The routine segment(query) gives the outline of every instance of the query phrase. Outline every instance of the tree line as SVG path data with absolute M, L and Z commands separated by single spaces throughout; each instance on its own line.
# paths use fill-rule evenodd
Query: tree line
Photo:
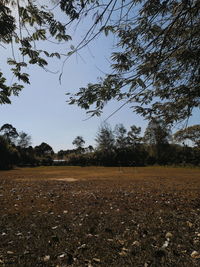
M 28 166 L 47 165 L 51 164 L 53 158 L 54 152 L 51 146 L 44 142 L 37 146 L 33 147 L 31 145 L 31 136 L 23 131 L 18 132 L 15 127 L 10 124 L 4 124 L 0 129 L 0 169 L 9 169 L 16 165 L 17 166 Z
M 72 143 L 75 147 L 74 149 L 61 150 L 55 153 L 50 145 L 44 142 L 35 147 L 31 146 L 31 136 L 23 131 L 18 132 L 15 127 L 10 124 L 4 124 L 0 129 L 0 169 L 9 169 L 15 166 L 30 166 L 53 165 L 71 165 L 86 166 L 90 165 L 103 166 L 142 166 L 158 164 L 159 165 L 200 165 L 200 125 L 194 125 L 178 131 L 173 135 L 169 126 L 167 126 L 164 121 L 155 119 L 150 121 L 143 135 L 141 133 L 141 127 L 133 125 L 127 130 L 123 124 L 118 124 L 112 129 L 110 125 L 105 123 L 100 126 L 95 137 L 96 146 L 94 147 L 91 145 L 85 147 L 85 139 L 81 136 L 77 136 Z

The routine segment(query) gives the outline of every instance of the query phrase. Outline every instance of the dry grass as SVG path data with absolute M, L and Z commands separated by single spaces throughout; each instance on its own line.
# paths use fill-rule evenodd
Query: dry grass
M 22 267 L 35 266 L 119 266 L 200 266 L 200 225 L 200 169 L 166 168 L 157 167 L 135 168 L 70 167 L 42 167 L 18 169 L 0 173 L 0 266 L 18 266 Z

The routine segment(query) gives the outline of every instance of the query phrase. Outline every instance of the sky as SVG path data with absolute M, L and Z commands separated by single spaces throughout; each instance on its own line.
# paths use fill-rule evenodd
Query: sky
M 10 123 L 19 131 L 23 131 L 32 136 L 32 147 L 45 142 L 52 146 L 55 152 L 64 149 L 69 149 L 73 148 L 72 143 L 76 136 L 81 135 L 86 142 L 84 146 L 95 145 L 95 137 L 99 127 L 111 113 L 121 106 L 122 102 L 111 101 L 105 108 L 102 116 L 88 119 L 86 112 L 76 106 L 69 105 L 66 101 L 68 99 L 67 92 L 75 92 L 78 88 L 86 86 L 89 82 L 96 82 L 96 78 L 104 75 L 104 72 L 109 72 L 109 57 L 113 47 L 114 42 L 112 38 L 101 37 L 94 41 L 89 47 L 82 50 L 79 56 L 74 55 L 65 64 L 61 85 L 59 82 L 59 75 L 62 64 L 61 60 L 51 59 L 48 67 L 51 71 L 59 73 L 53 74 L 35 66 L 29 67 L 31 85 L 26 85 L 18 97 L 11 97 L 12 105 L 0 105 L 0 127 L 5 123 Z M 121 123 L 128 129 L 132 125 L 141 126 L 143 133 L 148 123 L 148 122 L 131 110 L 129 106 L 125 106 L 120 110 L 107 121 L 113 129 L 116 124 Z M 6 58 L 10 56 L 11 50 L 0 48 L 1 52 L 0 56 L 1 64 L 0 68 L 9 75 L 7 71 L 8 67 L 6 63 L 2 63 Z M 75 40 L 67 45 L 60 45 L 59 48 L 64 52 L 68 52 L 70 44 L 77 41 L 84 34 L 77 31 L 73 37 Z M 190 121 L 190 125 L 199 123 L 198 115 L 199 116 L 199 109 Z M 52 50 L 58 49 L 58 45 L 54 45 L 45 42 L 45 48 Z M 82 25 L 83 29 L 86 25 Z
M 111 101 L 105 108 L 101 117 L 93 117 L 89 119 L 86 111 L 76 106 L 69 105 L 66 101 L 69 97 L 65 94 L 68 92 L 74 92 L 79 88 L 86 85 L 91 82 L 96 82 L 98 76 L 104 76 L 104 72 L 109 72 L 109 58 L 113 45 L 113 39 L 103 37 L 94 41 L 91 45 L 80 52 L 80 56 L 74 55 L 65 64 L 61 85 L 59 81 L 59 74 L 63 62 L 56 59 L 50 60 L 48 68 L 52 71 L 58 73 L 54 74 L 47 72 L 40 68 L 35 66 L 29 66 L 30 79 L 31 84 L 26 86 L 20 93 L 18 97 L 11 97 L 12 105 L 0 105 L 0 127 L 5 123 L 11 124 L 19 131 L 23 131 L 32 136 L 32 147 L 45 142 L 52 146 L 55 152 L 61 149 L 68 149 L 73 148 L 72 143 L 76 136 L 81 135 L 86 142 L 84 146 L 95 145 L 95 137 L 100 126 L 108 116 L 120 106 L 122 102 Z M 128 106 L 125 106 L 107 121 L 113 128 L 117 124 L 122 122 L 127 129 L 132 125 L 141 126 L 144 128 L 147 122 L 144 122 L 143 118 L 138 116 L 132 112 Z M 6 63 L 6 58 L 10 56 L 11 52 L 9 48 L 7 49 L 0 48 L 2 50 L 0 57 L 1 63 L 4 59 L 4 64 L 0 67 L 9 77 L 8 68 Z M 45 49 L 53 50 L 58 49 L 57 45 L 53 45 L 49 43 L 45 43 Z M 69 52 L 70 42 L 68 47 L 60 45 L 59 49 Z M 11 83 L 11 76 L 7 81 Z M 76 42 L 76 36 L 73 36 Z

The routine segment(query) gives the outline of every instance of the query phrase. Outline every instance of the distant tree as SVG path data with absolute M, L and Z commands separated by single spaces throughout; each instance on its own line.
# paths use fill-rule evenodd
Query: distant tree
M 112 166 L 115 164 L 116 164 L 116 156 L 115 141 L 115 137 L 114 133 L 112 129 L 108 123 L 103 123 L 99 128 L 97 132 L 95 140 L 97 146 L 94 154 L 94 158 L 97 165 Z
M 38 158 L 34 149 L 32 146 L 24 147 L 25 143 L 23 143 L 22 146 L 17 146 L 17 149 L 19 153 L 19 161 L 18 165 L 23 166 L 34 166 L 39 165 L 40 161 Z
M 178 131 L 174 134 L 174 139 L 179 142 L 184 142 L 186 140 L 190 140 L 195 146 L 200 147 L 200 125 L 194 125 Z
M 19 135 L 15 127 L 14 127 L 10 124 L 4 124 L 0 129 L 0 133 L 5 137 L 8 142 L 14 144 Z
M 18 137 L 17 144 L 19 146 L 23 148 L 27 148 L 28 147 L 31 145 L 31 136 L 26 133 L 22 131 L 23 132 L 20 132 Z
M 66 154 L 64 150 L 59 150 L 61 151 L 58 151 L 57 155 L 58 159 L 63 159 L 65 155 Z
M 115 146 L 120 149 L 125 149 L 127 145 L 127 134 L 126 136 L 127 131 L 123 124 L 117 124 L 115 127 L 114 131 L 115 135 Z
M 88 146 L 88 151 L 90 152 L 94 151 L 94 147 L 91 145 Z
M 142 139 L 140 135 L 141 133 L 141 127 L 137 127 L 134 125 L 132 125 L 130 131 L 128 133 L 128 144 L 131 145 L 135 145 L 140 143 Z
M 171 131 L 169 127 L 164 121 L 160 120 L 155 120 L 155 119 L 150 121 L 145 131 L 143 139 L 144 142 L 150 146 L 148 146 L 149 154 L 151 159 L 151 163 L 155 163 L 162 164 L 167 163 L 169 156 L 170 152 L 169 147 L 169 142 L 171 139 Z
M 35 151 L 38 156 L 52 156 L 54 153 L 53 148 L 48 144 L 44 142 L 42 143 L 38 146 L 35 147 Z
M 114 149 L 115 143 L 115 137 L 113 132 L 109 124 L 105 123 L 106 124 L 101 125 L 97 133 L 95 140 L 97 144 L 97 149 L 101 151 L 112 151 Z
M 88 153 L 90 153 L 94 151 L 94 147 L 91 145 L 89 145 L 89 146 L 85 148 L 85 152 Z
M 0 169 L 9 169 L 13 167 L 13 165 L 18 163 L 19 155 L 19 154 L 16 148 L 12 146 L 4 136 L 0 136 Z
M 170 140 L 171 136 L 171 132 L 169 127 L 164 121 L 160 120 L 155 120 L 155 119 L 150 121 L 145 131 L 143 139 L 145 143 L 149 144 L 153 144 L 157 145 L 162 144 L 168 144 Z
M 79 150 L 82 150 L 83 146 L 85 143 L 85 142 L 82 136 L 78 136 L 73 140 L 72 144 L 76 146 L 75 147 Z

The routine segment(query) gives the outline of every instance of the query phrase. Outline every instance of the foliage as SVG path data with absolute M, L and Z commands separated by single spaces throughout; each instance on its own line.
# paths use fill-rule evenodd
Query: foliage
M 151 120 L 148 125 L 145 131 L 143 139 L 144 141 L 148 146 L 149 153 L 151 157 L 151 164 L 156 163 L 163 164 L 169 156 L 169 142 L 171 138 L 171 132 L 169 127 L 164 121 L 160 120 Z
M 141 127 L 138 127 L 134 125 L 132 125 L 130 131 L 128 133 L 128 144 L 130 145 L 134 145 L 139 144 L 142 140 L 141 135 L 140 137 L 141 131 Z
M 161 165 L 192 165 L 196 166 L 200 165 L 200 150 L 198 146 L 192 147 L 184 145 L 175 144 L 171 144 L 170 130 L 163 121 L 150 121 L 143 138 L 140 135 L 141 129 L 133 124 L 128 130 L 121 124 L 117 124 L 113 130 L 109 124 L 102 124 L 98 131 L 96 138 L 97 145 L 94 149 L 91 145 L 82 148 L 83 142 L 77 144 L 77 149 L 60 150 L 56 154 L 50 145 L 44 142 L 39 145 L 34 147 L 30 146 L 30 136 L 22 131 L 17 135 L 13 142 L 10 141 L 10 134 L 17 132 L 16 128 L 9 124 L 4 124 L 2 135 L 0 135 L 0 169 L 9 169 L 16 165 L 20 166 L 59 165 L 94 166 L 142 166 L 158 164 Z M 198 132 L 188 131 L 191 135 L 190 136 L 197 143 Z M 178 132 L 177 137 L 189 137 L 189 136 Z M 187 127 L 191 130 L 198 129 L 197 125 L 194 127 Z M 84 141 L 82 137 L 74 140 Z M 53 162 L 55 158 L 57 161 Z
M 36 156 L 37 155 L 41 157 L 46 156 L 48 156 L 46 157 L 53 155 L 54 153 L 54 152 L 51 146 L 48 144 L 44 142 L 43 141 L 40 145 L 35 147 Z
M 144 140 L 145 143 L 150 144 L 160 145 L 161 144 L 168 144 L 170 139 L 170 128 L 166 125 L 164 121 L 158 120 L 151 120 L 148 125 L 145 131 L 143 140 Z
M 97 133 L 95 140 L 97 144 L 97 149 L 104 152 L 109 152 L 113 151 L 115 143 L 114 133 L 113 132 L 110 126 L 106 123 L 105 123 L 101 125 Z
M 112 99 L 123 101 L 122 106 L 129 103 L 134 110 L 149 119 L 156 116 L 165 119 L 167 123 L 183 120 L 191 115 L 194 108 L 200 105 L 199 74 L 199 48 L 200 4 L 199 0 L 136 0 L 132 1 L 128 0 L 119 1 L 115 0 L 106 1 L 82 0 L 55 0 L 47 1 L 48 6 L 37 4 L 34 0 L 14 1 L 3 0 L 0 4 L 0 44 L 4 47 L 10 46 L 13 53 L 7 62 L 14 76 L 19 82 L 8 87 L 4 73 L 0 71 L 0 104 L 9 103 L 11 94 L 17 95 L 23 87 L 22 83 L 30 83 L 29 75 L 24 69 L 33 64 L 46 69 L 49 58 L 54 57 L 61 58 L 59 51 L 52 52 L 37 48 L 37 44 L 42 42 L 55 41 L 61 44 L 72 39 L 66 32 L 67 26 L 80 21 L 89 18 L 93 18 L 92 24 L 80 42 L 64 55 L 65 59 L 63 65 L 69 57 L 88 45 L 102 33 L 113 35 L 117 41 L 116 48 L 111 57 L 112 62 L 111 66 L 113 70 L 104 77 L 100 78 L 97 83 L 80 88 L 78 92 L 72 95 L 69 100 L 69 104 L 75 104 L 87 110 L 92 115 L 100 115 L 105 104 Z M 63 11 L 67 19 L 65 23 L 55 19 L 55 11 L 57 6 Z M 57 3 L 54 7 L 50 8 L 53 3 Z
M 85 154 L 81 153 L 73 153 L 69 155 L 67 159 L 67 165 L 76 166 L 83 166 L 96 165 L 94 161 L 94 159 L 93 154 L 89 153 Z
M 184 129 L 177 131 L 174 135 L 175 140 L 179 142 L 182 142 L 188 139 L 189 140 L 193 142 L 193 144 L 197 146 L 198 147 L 200 147 L 200 125 L 195 125 L 188 127 Z
M 4 136 L 0 136 L 0 169 L 8 169 L 12 167 L 12 166 L 18 162 L 19 155 L 17 149 L 10 144 L 9 143 L 7 139 L 6 140 Z
M 31 136 L 26 133 L 22 131 L 22 132 L 19 133 L 19 136 L 17 141 L 17 145 L 23 148 L 26 148 L 30 146 L 31 144 Z
M 28 165 L 26 164 L 32 165 L 32 166 L 37 164 L 37 159 L 36 159 L 34 151 L 32 147 L 30 147 L 31 136 L 27 134 L 24 132 L 18 132 L 15 127 L 10 124 L 6 123 L 0 129 L 0 151 L 1 149 L 0 156 L 0 169 L 7 169 L 11 168 L 15 165 Z
M 18 166 L 38 166 L 40 162 L 36 155 L 34 148 L 32 146 L 26 147 L 19 146 L 15 147 L 17 148 L 19 155 Z
M 112 99 L 120 101 L 124 101 L 122 106 L 129 103 L 135 111 L 149 119 L 155 117 L 165 119 L 167 123 L 183 120 L 192 115 L 193 108 L 199 107 L 200 101 L 199 78 L 200 54 L 199 45 L 200 39 L 199 35 L 200 19 L 199 13 L 200 9 L 200 4 L 199 0 L 169 0 L 165 1 L 161 0 L 137 0 L 131 1 L 127 0 L 121 1 L 112 0 L 110 1 L 87 1 L 85 5 L 93 5 L 89 13 L 96 14 L 94 23 L 78 46 L 74 50 L 75 52 L 87 45 L 101 32 L 105 32 L 106 35 L 110 33 L 114 35 L 117 41 L 117 49 L 111 56 L 113 71 L 94 84 L 88 84 L 88 86 L 80 88 L 76 94 L 72 95 L 69 101 L 70 104 L 75 104 L 87 110 L 91 108 L 88 112 L 93 115 L 100 115 L 105 104 Z M 83 6 L 83 15 L 85 6 Z M 70 1 L 74 3 L 77 1 Z
M 149 122 L 149 124 L 145 132 L 144 137 L 141 136 L 141 128 L 134 125 L 131 126 L 130 129 L 126 129 L 123 124 L 117 124 L 113 131 L 109 124 L 107 123 L 101 125 L 98 131 L 95 139 L 97 143 L 96 147 L 93 151 L 90 147 L 82 148 L 82 153 L 77 149 L 62 150 L 57 153 L 57 157 L 64 159 L 66 161 L 59 164 L 85 166 L 91 165 L 102 166 L 142 166 L 158 164 L 159 165 L 200 165 L 200 151 L 198 148 L 182 146 L 178 144 L 171 144 L 171 134 L 170 127 L 160 120 L 154 120 Z
M 82 149 L 85 142 L 82 136 L 77 136 L 72 143 L 72 144 L 76 146 L 77 149 L 81 151 L 81 149 Z
M 117 124 L 115 127 L 114 134 L 115 132 L 115 140 L 116 138 L 115 145 L 118 149 L 119 148 L 123 149 L 126 148 L 127 144 L 127 137 L 126 135 L 127 131 L 123 124 Z
M 7 62 L 13 75 L 21 84 L 14 83 L 10 86 L 8 86 L 3 72 L 0 72 L 0 104 L 11 103 L 10 96 L 12 95 L 18 95 L 23 86 L 21 83 L 30 84 L 29 74 L 26 72 L 28 65 L 36 65 L 45 69 L 48 64 L 48 58 L 52 58 L 54 57 L 59 58 L 62 56 L 56 51 L 52 53 L 43 49 L 39 49 L 36 44 L 43 42 L 53 41 L 59 43 L 71 40 L 71 37 L 66 32 L 66 25 L 62 24 L 60 21 L 56 20 L 54 15 L 47 6 L 38 4 L 33 0 L 26 0 L 22 1 L 16 0 L 12 1 L 2 0 L 0 4 L 0 45 L 4 48 L 10 47 L 12 51 L 12 57 L 8 58 Z
M 10 144 L 14 144 L 19 135 L 15 127 L 14 127 L 10 124 L 7 123 L 5 124 L 0 128 L 0 132 L 6 139 Z

